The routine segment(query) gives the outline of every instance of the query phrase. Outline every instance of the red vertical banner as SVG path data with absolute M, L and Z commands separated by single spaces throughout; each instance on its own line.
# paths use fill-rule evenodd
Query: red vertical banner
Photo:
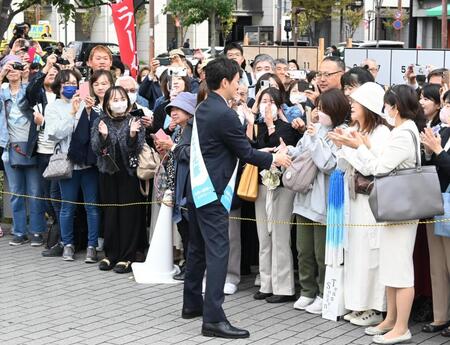
M 119 48 L 122 62 L 130 67 L 130 73 L 133 78 L 136 78 L 138 70 L 138 66 L 136 46 L 136 39 L 135 24 L 133 0 L 124 0 L 118 3 L 111 4 L 113 21 L 118 39 Z

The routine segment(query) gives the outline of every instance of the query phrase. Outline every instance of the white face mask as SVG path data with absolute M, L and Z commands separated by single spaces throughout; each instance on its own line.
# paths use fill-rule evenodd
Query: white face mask
M 124 114 L 127 109 L 128 104 L 127 101 L 117 101 L 119 102 L 114 102 L 110 103 L 110 108 L 113 113 L 118 114 Z
M 134 93 L 130 92 L 129 91 L 128 96 L 130 100 L 130 103 L 133 104 L 136 102 L 137 98 L 137 94 L 136 92 Z
M 296 104 L 303 103 L 307 101 L 307 98 L 305 94 L 301 93 L 299 94 L 291 94 L 290 97 L 290 101 L 292 104 Z
M 277 106 L 274 104 L 272 104 L 271 107 L 271 109 L 273 120 L 277 119 L 277 115 L 278 111 Z M 261 116 L 265 117 L 266 107 L 267 107 L 267 103 L 261 103 L 259 107 L 259 109 Z
M 318 111 L 319 120 L 318 121 L 320 124 L 326 127 L 332 127 L 333 125 L 332 121 L 330 116 L 321 111 Z
M 391 126 L 395 127 L 395 122 L 397 115 L 397 114 L 393 117 L 391 117 L 390 113 L 389 115 L 389 111 L 386 106 L 385 109 L 385 118 L 388 124 Z
M 256 72 L 255 74 L 255 78 L 257 82 L 263 74 L 264 76 L 264 74 L 268 72 L 261 71 L 260 72 Z

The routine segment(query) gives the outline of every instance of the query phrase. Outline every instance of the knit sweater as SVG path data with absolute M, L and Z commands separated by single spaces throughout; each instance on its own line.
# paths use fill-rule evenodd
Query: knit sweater
M 116 152 L 117 144 L 120 149 L 120 155 L 123 164 L 126 168 L 129 176 L 136 176 L 136 169 L 130 167 L 129 158 L 133 156 L 137 157 L 141 151 L 145 141 L 145 129 L 142 127 L 134 138 L 130 138 L 130 121 L 132 117 L 128 115 L 122 120 L 112 120 L 108 115 L 103 115 L 95 120 L 92 126 L 91 133 L 91 144 L 93 151 L 97 156 L 97 167 L 101 173 L 107 173 L 111 175 L 118 171 L 121 164 L 117 164 L 119 156 Z M 108 129 L 108 135 L 105 140 L 99 132 L 98 127 L 101 120 L 105 123 Z

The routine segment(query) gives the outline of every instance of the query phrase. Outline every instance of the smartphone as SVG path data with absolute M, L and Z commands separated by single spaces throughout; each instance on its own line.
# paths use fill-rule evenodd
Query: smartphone
M 159 129 L 155 134 L 156 139 L 160 140 L 164 140 L 170 137 L 161 129 Z
M 305 106 L 306 119 L 307 121 L 306 125 L 308 125 L 312 123 L 312 110 L 310 106 Z
M 292 70 L 288 72 L 291 79 L 302 80 L 306 80 L 306 72 L 303 70 Z
M 426 66 L 418 65 L 414 65 L 413 70 L 415 75 L 417 76 L 422 75 L 426 76 L 428 74 Z
M 35 47 L 31 47 L 28 49 L 29 61 L 31 63 L 33 63 L 36 51 L 36 48 Z
M 260 86 L 261 90 L 264 90 L 270 87 L 270 81 L 268 80 L 261 80 L 260 82 Z
M 141 109 L 137 109 L 132 111 L 131 110 L 130 115 L 136 117 L 141 118 L 145 116 L 144 111 Z
M 79 94 L 81 99 L 85 99 L 88 96 L 90 96 L 90 91 L 89 82 L 82 82 L 84 83 L 80 83 L 79 90 Z

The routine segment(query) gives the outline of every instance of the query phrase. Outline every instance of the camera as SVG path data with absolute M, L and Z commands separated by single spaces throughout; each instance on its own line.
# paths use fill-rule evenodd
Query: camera
M 182 67 L 169 67 L 168 70 L 168 75 L 171 77 L 185 77 L 187 76 L 187 72 L 186 68 Z
M 68 65 L 70 64 L 69 60 L 61 58 L 59 55 L 56 60 L 56 63 L 62 65 Z
M 18 62 L 14 62 L 14 64 L 12 66 L 14 70 L 16 70 L 23 71 L 24 69 L 24 65 L 22 63 Z

